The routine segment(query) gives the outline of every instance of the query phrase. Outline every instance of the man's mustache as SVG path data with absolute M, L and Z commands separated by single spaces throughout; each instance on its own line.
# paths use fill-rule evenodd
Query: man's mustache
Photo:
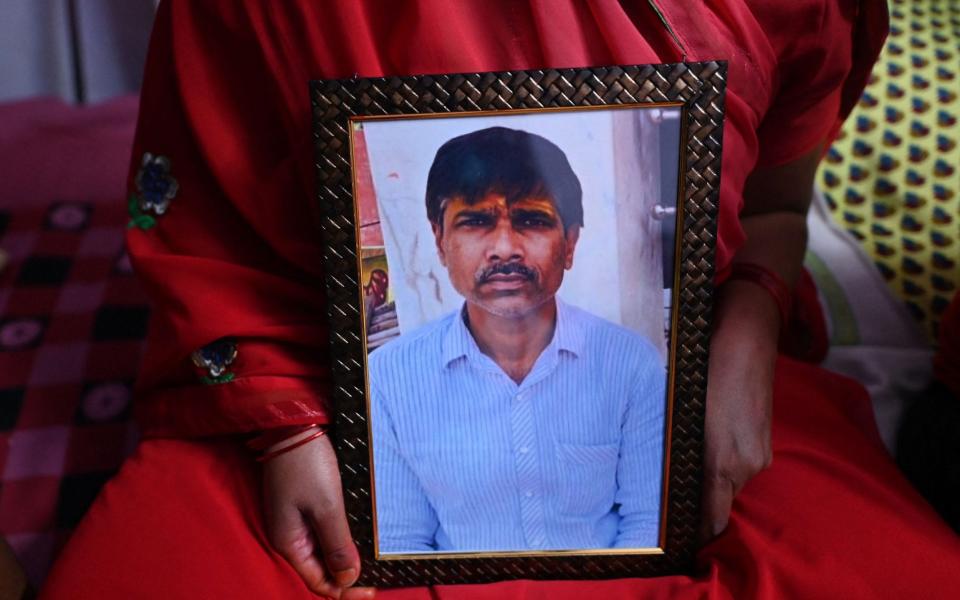
M 481 270 L 476 276 L 476 283 L 481 284 L 486 283 L 490 278 L 496 275 L 519 275 L 531 281 L 535 280 L 537 276 L 536 271 L 522 263 L 514 262 L 508 263 L 497 263 Z

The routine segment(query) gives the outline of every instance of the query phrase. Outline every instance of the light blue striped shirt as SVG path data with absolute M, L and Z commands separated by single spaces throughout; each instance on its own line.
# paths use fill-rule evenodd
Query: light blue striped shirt
M 369 355 L 377 528 L 381 554 L 450 551 L 515 551 L 565 549 L 657 547 L 663 467 L 666 371 L 656 350 L 643 336 L 559 301 L 554 337 L 520 385 L 514 382 L 493 360 L 481 352 L 458 311 L 388 343 Z

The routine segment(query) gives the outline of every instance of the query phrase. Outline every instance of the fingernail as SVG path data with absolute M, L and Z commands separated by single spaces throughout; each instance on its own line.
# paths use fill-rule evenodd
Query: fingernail
M 334 572 L 334 579 L 338 586 L 345 587 L 352 585 L 356 581 L 357 575 L 357 570 L 353 568 L 343 570 Z
M 726 522 L 715 522 L 712 527 L 712 536 L 718 536 L 725 530 L 726 526 Z

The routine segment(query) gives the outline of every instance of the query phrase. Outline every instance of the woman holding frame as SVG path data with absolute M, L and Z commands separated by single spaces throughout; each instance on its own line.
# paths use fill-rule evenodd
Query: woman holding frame
M 883 37 L 886 10 L 882 2 L 739 0 L 691 5 L 685 2 L 543 1 L 259 2 L 163 2 L 159 8 L 147 68 L 129 186 L 136 199 L 128 242 L 136 268 L 157 306 L 139 383 L 139 418 L 146 438 L 89 512 L 52 573 L 43 597 L 368 597 L 373 591 L 350 588 L 360 568 L 344 514 L 335 454 L 321 427 L 327 420 L 328 371 L 320 238 L 315 225 L 308 80 L 387 74 L 462 72 L 714 59 L 729 60 L 717 266 L 722 285 L 715 316 L 707 407 L 703 547 L 698 574 L 645 580 L 506 583 L 434 589 L 439 597 L 792 597 L 937 597 L 946 593 L 960 565 L 960 543 L 897 473 L 874 432 L 868 398 L 860 384 L 777 353 L 778 343 L 790 337 L 791 304 L 812 300 L 813 294 L 796 294 L 805 243 L 805 217 L 817 161 L 861 90 Z M 385 597 L 430 598 L 427 589 L 383 591 Z

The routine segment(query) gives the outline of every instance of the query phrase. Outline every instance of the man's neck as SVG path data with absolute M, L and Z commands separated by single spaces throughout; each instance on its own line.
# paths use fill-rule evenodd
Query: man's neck
M 518 384 L 522 382 L 552 338 L 556 326 L 557 316 L 557 300 L 553 298 L 526 315 L 515 317 L 505 317 L 493 314 L 471 303 L 466 303 L 466 313 L 467 325 L 481 351 L 497 363 L 509 377 Z

